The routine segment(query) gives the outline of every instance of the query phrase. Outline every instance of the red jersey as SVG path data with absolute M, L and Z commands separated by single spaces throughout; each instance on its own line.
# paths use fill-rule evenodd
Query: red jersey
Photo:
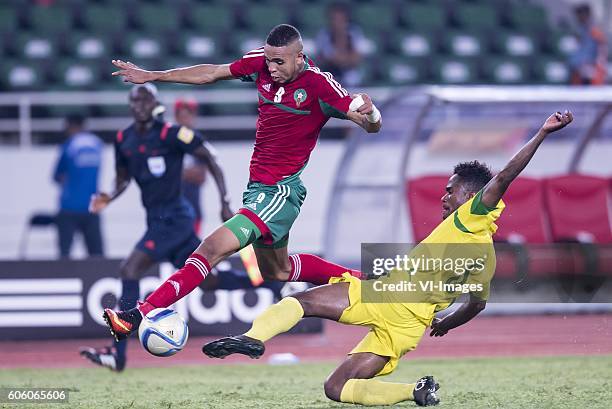
M 257 85 L 258 99 L 258 117 L 256 125 L 256 135 L 254 149 L 250 164 L 250 181 L 272 185 L 281 180 L 298 172 L 305 166 L 316 143 L 321 129 L 331 116 L 345 119 L 352 99 L 346 90 L 336 81 L 330 73 L 322 72 L 307 57 L 305 68 L 296 79 L 288 83 L 280 84 L 273 81 L 266 65 L 263 47 L 251 51 L 229 66 L 232 75 L 245 81 L 255 81 Z

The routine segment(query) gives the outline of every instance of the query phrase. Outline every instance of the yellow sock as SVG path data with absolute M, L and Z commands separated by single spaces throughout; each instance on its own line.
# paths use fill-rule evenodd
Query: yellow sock
M 303 308 L 297 299 L 292 297 L 286 297 L 279 302 L 273 305 L 268 308 L 254 320 L 253 324 L 250 330 L 243 335 L 247 336 L 264 342 L 277 335 L 290 329 L 297 324 L 304 314 Z
M 385 382 L 372 379 L 350 379 L 345 384 L 341 392 L 341 401 L 347 403 L 352 403 L 366 405 L 389 405 L 408 400 L 414 400 L 413 395 L 415 384 L 409 384 Z

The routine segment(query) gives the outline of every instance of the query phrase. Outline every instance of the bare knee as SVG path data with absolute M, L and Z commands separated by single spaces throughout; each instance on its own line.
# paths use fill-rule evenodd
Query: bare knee
M 326 397 L 334 401 L 341 402 L 341 396 L 342 390 L 347 380 L 343 379 L 339 379 L 332 374 L 326 380 L 324 384 L 324 390 Z
M 273 267 L 264 268 L 260 270 L 263 278 L 266 280 L 275 281 L 289 281 L 291 273 L 291 268 L 285 268 L 281 266 L 275 266 Z
M 228 255 L 224 253 L 223 249 L 218 241 L 208 238 L 201 242 L 196 252 L 204 257 L 209 263 L 212 267 L 225 258 Z

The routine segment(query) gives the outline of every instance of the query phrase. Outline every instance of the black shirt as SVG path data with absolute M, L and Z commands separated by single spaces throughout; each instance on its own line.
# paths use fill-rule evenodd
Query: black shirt
M 134 124 L 122 131 L 118 132 L 115 144 L 115 156 L 117 165 L 127 169 L 130 176 L 135 179 L 141 190 L 141 199 L 144 206 L 147 210 L 179 202 L 181 198 L 181 182 L 184 154 L 193 152 L 197 147 L 202 145 L 203 140 L 200 134 L 188 128 L 169 124 L 156 120 L 153 125 L 146 133 L 141 135 L 136 132 Z

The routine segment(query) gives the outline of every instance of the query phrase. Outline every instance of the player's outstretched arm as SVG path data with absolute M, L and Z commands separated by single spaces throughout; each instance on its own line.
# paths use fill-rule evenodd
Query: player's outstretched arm
M 178 68 L 161 71 L 153 71 L 145 70 L 130 62 L 126 62 L 121 60 L 112 60 L 112 62 L 119 70 L 112 73 L 113 76 L 121 76 L 125 82 L 130 82 L 136 84 L 157 81 L 193 84 L 204 84 L 213 83 L 220 80 L 234 79 L 229 68 L 229 64 L 218 65 L 210 64 L 203 64 L 182 68 Z
M 376 133 L 381 129 L 382 123 L 382 118 L 380 112 L 373 103 L 370 97 L 365 93 L 354 95 L 347 114 L 348 118 L 360 126 L 369 133 Z
M 545 122 L 536 134 L 523 146 L 519 152 L 515 154 L 505 167 L 484 187 L 481 201 L 485 205 L 491 208 L 495 208 L 505 192 L 514 179 L 518 176 L 531 160 L 539 146 L 549 134 L 563 128 L 573 120 L 573 114 L 567 110 L 562 115 L 559 111 L 551 115 Z
M 455 311 L 442 319 L 435 318 L 431 325 L 431 329 L 430 336 L 436 336 L 434 337 L 444 336 L 448 331 L 466 323 L 472 319 L 486 308 L 486 302 L 470 296 L 470 300 L 464 304 Z
M 129 185 L 130 179 L 129 173 L 127 168 L 120 166 L 116 166 L 116 177 L 114 190 L 110 194 L 101 192 L 92 196 L 89 207 L 90 212 L 95 213 L 99 213 L 112 201 L 123 193 Z
M 210 171 L 216 183 L 221 201 L 221 217 L 224 222 L 230 219 L 234 214 L 229 206 L 229 195 L 228 195 L 224 176 L 223 172 L 219 164 L 212 148 L 205 142 L 191 153 L 194 156 L 206 165 Z

